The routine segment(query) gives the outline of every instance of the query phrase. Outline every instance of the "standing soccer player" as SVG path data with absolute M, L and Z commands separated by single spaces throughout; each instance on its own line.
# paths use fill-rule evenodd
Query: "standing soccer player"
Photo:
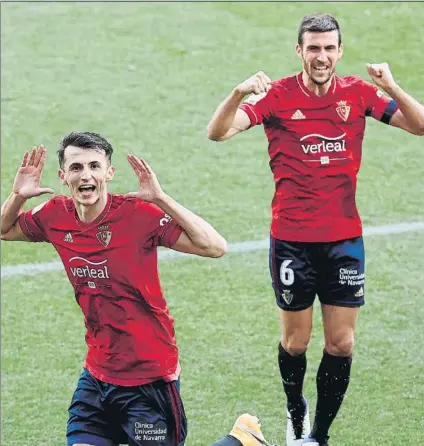
M 354 332 L 360 306 L 364 304 L 365 284 L 362 227 L 355 201 L 357 175 L 360 165 L 366 116 L 418 135 L 424 135 L 424 107 L 400 88 L 394 80 L 387 64 L 367 64 L 367 70 L 375 84 L 391 97 L 386 96 L 376 87 L 357 76 L 339 77 L 335 74 L 336 65 L 343 53 L 340 28 L 336 20 L 328 14 L 314 14 L 304 17 L 300 25 L 296 53 L 302 61 L 302 72 L 273 82 L 264 72 L 259 72 L 237 86 L 217 108 L 208 126 L 208 138 L 222 142 L 255 125 L 263 124 L 269 144 L 270 163 L 276 186 L 272 207 L 270 254 L 270 270 L 277 303 L 280 308 L 282 335 L 278 353 L 278 361 L 287 401 L 287 445 L 328 445 L 329 429 L 341 405 L 349 383 L 354 341 Z M 325 340 L 325 348 L 317 376 L 317 406 L 314 424 L 310 433 L 308 404 L 302 392 L 306 366 L 306 352 L 310 339 L 312 324 L 312 307 L 317 294 L 321 303 Z M 251 93 L 255 94 L 242 104 L 243 98 Z
M 132 155 L 126 156 L 139 181 L 139 191 L 125 195 L 108 194 L 106 183 L 114 178 L 114 169 L 111 165 L 112 147 L 103 137 L 93 133 L 72 133 L 63 139 L 59 152 L 59 178 L 69 189 L 71 197 L 56 196 L 29 211 L 22 211 L 26 200 L 54 190 L 40 187 L 40 180 L 46 157 L 46 150 L 43 146 L 35 147 L 30 154 L 26 152 L 13 184 L 13 190 L 1 208 L 1 236 L 3 240 L 52 243 L 58 252 L 74 290 L 76 299 L 84 314 L 88 351 L 83 370 L 70 406 L 67 430 L 67 444 L 77 446 L 113 446 L 123 444 L 150 446 L 183 446 L 186 435 L 186 420 L 179 390 L 180 369 L 173 322 L 160 286 L 157 262 L 157 246 L 165 246 L 175 250 L 207 257 L 220 257 L 227 251 L 226 241 L 212 226 L 164 193 L 153 171 L 145 161 Z

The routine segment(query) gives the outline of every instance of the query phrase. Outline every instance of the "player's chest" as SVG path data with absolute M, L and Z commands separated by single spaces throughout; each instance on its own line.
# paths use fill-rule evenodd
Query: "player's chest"
M 276 142 L 270 145 L 270 154 L 272 158 L 280 154 L 284 156 L 289 155 L 291 160 L 296 160 L 301 163 L 304 168 L 311 169 L 324 166 L 330 169 L 337 168 L 356 169 L 361 158 L 362 148 L 362 142 L 365 126 L 365 112 L 359 98 L 348 99 L 343 97 L 332 101 L 323 101 L 319 105 L 314 101 L 289 101 L 284 108 L 279 109 L 273 119 L 266 128 L 268 139 Z
M 339 100 L 329 101 L 323 101 L 322 103 L 290 101 L 282 108 L 277 110 L 273 121 L 269 124 L 279 127 L 292 136 L 297 136 L 299 139 L 307 135 L 314 134 L 318 134 L 330 138 L 347 138 L 356 138 L 358 134 L 363 132 L 365 125 L 365 112 L 359 99 L 343 98 L 341 96 Z
M 123 281 L 129 273 L 128 264 L 136 264 L 144 251 L 138 244 L 136 236 L 130 229 L 118 224 L 104 223 L 97 226 L 83 230 L 76 226 L 64 228 L 53 235 L 51 240 L 61 258 L 69 278 L 74 285 L 80 285 L 87 284 L 92 287 L 105 286 L 109 283 L 108 279 Z
M 50 233 L 50 241 L 55 245 L 57 249 L 69 250 L 70 252 L 77 251 L 83 253 L 93 253 L 106 250 L 113 251 L 119 248 L 124 249 L 130 245 L 131 236 L 130 231 L 121 224 L 107 222 L 89 227 L 82 227 L 72 221 L 70 224 L 57 228 Z

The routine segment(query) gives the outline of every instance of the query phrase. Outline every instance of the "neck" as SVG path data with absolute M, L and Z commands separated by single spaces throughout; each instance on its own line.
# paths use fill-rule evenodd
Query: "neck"
M 103 195 L 97 202 L 91 205 L 85 205 L 78 202 L 74 201 L 76 211 L 80 220 L 85 223 L 89 223 L 93 221 L 102 213 L 106 206 L 107 202 L 107 194 Z
M 320 97 L 326 95 L 332 85 L 335 74 L 333 73 L 330 78 L 325 84 L 321 85 L 319 85 L 312 81 L 312 80 L 306 72 L 307 71 L 303 70 L 302 75 L 302 79 L 304 84 L 310 92 Z

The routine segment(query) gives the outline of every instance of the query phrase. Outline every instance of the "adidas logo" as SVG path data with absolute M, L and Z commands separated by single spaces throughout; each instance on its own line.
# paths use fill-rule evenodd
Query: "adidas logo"
M 298 109 L 291 117 L 292 120 L 306 119 L 306 118 L 302 112 Z
M 71 234 L 69 231 L 64 237 L 63 239 L 64 241 L 69 243 L 73 243 L 73 239 Z
M 364 291 L 362 287 L 355 293 L 355 297 L 362 297 L 364 295 Z

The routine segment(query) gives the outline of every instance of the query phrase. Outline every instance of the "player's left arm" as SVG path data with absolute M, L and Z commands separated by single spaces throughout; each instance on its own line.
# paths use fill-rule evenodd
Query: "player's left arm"
M 206 257 L 222 257 L 227 251 L 227 244 L 225 239 L 207 222 L 177 202 L 163 191 L 157 179 L 156 175 L 146 161 L 131 154 L 127 154 L 127 158 L 138 178 L 140 187 L 138 191 L 127 195 L 135 197 L 147 202 L 153 203 L 161 209 L 173 219 L 183 229 L 176 242 L 169 246 L 174 250 Z
M 367 64 L 367 71 L 376 85 L 384 90 L 389 95 L 393 98 L 398 108 L 391 117 L 389 122 L 392 126 L 404 129 L 412 134 L 424 136 L 424 106 L 403 90 L 395 81 L 387 63 L 379 64 Z

